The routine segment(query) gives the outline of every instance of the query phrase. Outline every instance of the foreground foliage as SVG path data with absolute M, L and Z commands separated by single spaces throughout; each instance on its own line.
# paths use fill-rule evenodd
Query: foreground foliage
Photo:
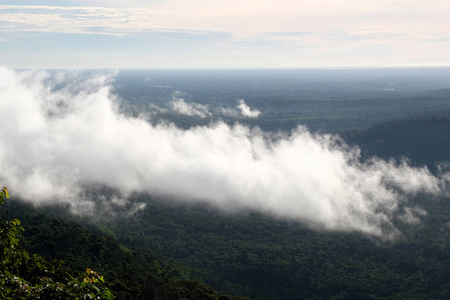
M 70 269 L 64 266 L 62 261 L 54 260 L 50 262 L 38 255 L 32 255 L 20 247 L 19 240 L 19 236 L 24 230 L 19 219 L 14 219 L 10 221 L 2 219 L 0 225 L 0 299 L 113 299 L 113 295 L 105 285 L 103 277 L 89 268 L 87 269 L 85 274 L 80 276 L 74 276 Z M 8 190 L 4 187 L 0 193 L 1 204 L 4 204 L 5 198 L 9 198 Z

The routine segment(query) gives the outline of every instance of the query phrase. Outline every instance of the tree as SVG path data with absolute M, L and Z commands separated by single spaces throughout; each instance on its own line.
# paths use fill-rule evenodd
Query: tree
M 113 299 L 113 295 L 107 287 L 102 276 L 96 272 L 88 268 L 85 274 L 78 276 L 74 276 L 72 271 L 64 265 L 64 261 L 54 260 L 50 263 L 38 255 L 33 255 L 20 248 L 19 238 L 24 229 L 20 226 L 21 222 L 17 218 L 10 221 L 6 220 L 0 220 L 0 299 Z M 5 186 L 0 192 L 0 204 L 4 204 L 5 199 L 9 198 L 9 192 Z

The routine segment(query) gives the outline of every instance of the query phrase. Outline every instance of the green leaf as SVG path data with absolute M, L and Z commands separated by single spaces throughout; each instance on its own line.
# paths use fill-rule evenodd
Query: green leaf
M 111 300 L 113 299 L 113 295 L 112 294 L 109 290 L 105 290 L 102 294 L 102 298 L 107 300 Z
M 9 198 L 9 193 L 6 187 L 3 187 L 2 190 L 3 193 L 5 194 L 6 198 Z

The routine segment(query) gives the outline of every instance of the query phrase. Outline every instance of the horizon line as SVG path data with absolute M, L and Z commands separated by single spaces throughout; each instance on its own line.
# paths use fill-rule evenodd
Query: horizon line
M 9 68 L 13 70 L 181 70 L 221 70 L 225 71 L 242 70 L 346 70 L 369 69 L 443 69 L 450 68 L 450 65 L 406 65 L 402 66 L 398 65 L 386 65 L 378 66 L 368 65 L 366 66 L 321 66 L 313 67 L 309 66 L 301 67 L 63 67 L 59 68 L 53 67 L 31 67 Z

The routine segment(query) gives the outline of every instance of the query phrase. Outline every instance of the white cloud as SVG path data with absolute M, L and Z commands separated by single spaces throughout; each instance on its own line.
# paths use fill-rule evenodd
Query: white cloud
M 247 105 L 243 99 L 241 99 L 237 102 L 240 103 L 235 107 L 238 109 L 230 108 L 225 108 L 221 107 L 217 109 L 216 110 L 221 114 L 227 117 L 238 118 L 256 118 L 260 115 L 260 111 L 256 109 L 252 109 Z
M 241 114 L 245 117 L 252 118 L 256 118 L 260 115 L 260 111 L 256 109 L 253 109 L 253 110 L 247 105 L 243 99 L 239 100 L 239 105 L 237 106 L 240 111 Z
M 171 110 L 180 114 L 189 116 L 193 116 L 197 117 L 204 118 L 211 116 L 211 114 L 209 111 L 207 106 L 192 102 L 190 103 L 185 102 L 184 100 L 185 99 L 173 97 L 175 98 L 170 102 L 168 104 Z
M 407 196 L 420 192 L 440 193 L 441 180 L 431 175 L 427 169 L 413 168 L 408 165 L 374 159 L 368 163 L 358 162 L 359 150 L 340 146 L 332 135 L 315 135 L 300 127 L 289 136 L 272 136 L 259 130 L 240 125 L 232 126 L 221 123 L 184 130 L 169 124 L 152 125 L 143 119 L 131 117 L 121 113 L 108 85 L 109 76 L 94 77 L 87 80 L 70 80 L 65 88 L 54 90 L 51 83 L 55 79 L 42 72 L 15 72 L 6 68 L 0 68 L 0 163 L 2 183 L 10 189 L 12 195 L 34 203 L 62 202 L 71 206 L 75 212 L 92 212 L 93 203 L 86 190 L 100 186 L 116 189 L 120 194 L 110 198 L 98 197 L 104 208 L 126 205 L 126 195 L 136 192 L 172 197 L 180 201 L 209 203 L 220 209 L 231 211 L 252 209 L 283 218 L 298 220 L 316 228 L 359 231 L 388 238 L 396 231 L 392 223 L 401 206 L 407 205 Z M 406 210 L 404 220 L 411 223 L 413 213 L 417 215 L 418 211 Z
M 173 93 L 172 100 L 166 103 L 165 108 L 159 106 L 152 103 L 149 107 L 150 111 L 143 113 L 143 116 L 147 114 L 149 116 L 145 119 L 150 119 L 154 116 L 160 114 L 165 115 L 163 114 L 174 113 L 194 117 L 204 118 L 213 116 L 212 115 L 209 110 L 208 106 L 193 102 L 185 102 L 185 100 L 179 97 L 184 93 L 177 91 Z
M 156 114 L 160 113 L 165 114 L 173 112 L 179 114 L 188 116 L 204 118 L 213 116 L 209 110 L 208 106 L 193 102 L 185 102 L 184 98 L 179 98 L 182 94 L 176 91 L 171 101 L 167 102 L 166 107 L 168 108 L 163 108 L 153 104 L 150 105 L 150 114 Z M 260 111 L 256 109 L 252 109 L 247 105 L 243 99 L 238 101 L 239 104 L 234 108 L 229 108 L 219 107 L 214 110 L 218 116 L 223 116 L 235 118 L 256 118 L 260 115 Z

